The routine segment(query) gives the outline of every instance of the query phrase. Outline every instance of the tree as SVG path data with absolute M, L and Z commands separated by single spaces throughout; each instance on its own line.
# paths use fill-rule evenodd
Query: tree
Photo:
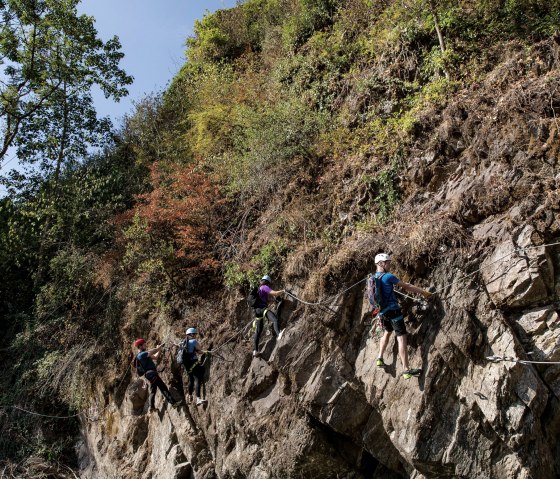
M 0 128 L 3 134 L 0 146 L 0 160 L 4 158 L 10 147 L 18 145 L 18 155 L 27 155 L 27 141 L 41 122 L 51 118 L 53 111 L 68 111 L 83 103 L 87 103 L 91 89 L 96 84 L 107 96 L 117 101 L 128 93 L 125 87 L 133 81 L 118 65 L 123 56 L 118 38 L 114 37 L 105 43 L 97 37 L 93 18 L 85 15 L 78 16 L 76 6 L 80 0 L 0 0 L 0 61 L 5 66 L 0 83 Z M 91 116 L 91 101 L 89 101 L 88 122 L 73 124 L 63 115 L 59 119 L 58 135 L 55 139 L 51 134 L 42 148 L 52 149 L 52 142 L 56 140 L 58 152 L 54 157 L 57 161 L 67 152 L 71 133 L 80 138 L 80 132 L 92 132 L 104 125 Z M 38 143 L 33 153 L 40 151 Z

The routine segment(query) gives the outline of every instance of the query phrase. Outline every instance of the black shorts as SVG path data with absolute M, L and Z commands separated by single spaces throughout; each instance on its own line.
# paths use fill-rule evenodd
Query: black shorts
M 396 336 L 406 335 L 407 333 L 403 315 L 401 309 L 397 310 L 392 310 L 388 311 L 382 315 L 382 319 L 383 329 L 388 332 L 393 332 L 394 330 Z

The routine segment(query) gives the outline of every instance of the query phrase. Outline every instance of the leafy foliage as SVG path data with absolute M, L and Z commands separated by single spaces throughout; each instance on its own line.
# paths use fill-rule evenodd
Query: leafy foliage
M 104 44 L 98 37 L 91 17 L 77 15 L 76 6 L 79 0 L 40 0 L 32 2 L 12 0 L 0 3 L 0 11 L 3 21 L 1 27 L 0 58 L 5 65 L 4 72 L 5 80 L 0 91 L 0 118 L 2 122 L 3 140 L 0 152 L 1 159 L 12 145 L 17 145 L 20 158 L 32 159 L 39 149 L 49 156 L 52 161 L 64 154 L 69 145 L 87 143 L 96 144 L 94 137 L 102 130 L 107 131 L 107 120 L 98 122 L 91 104 L 90 88 L 97 84 L 107 96 L 117 100 L 128 93 L 125 88 L 133 79 L 117 66 L 123 55 L 120 51 L 120 44 L 116 36 Z M 41 133 L 43 137 L 36 139 L 36 133 Z M 78 150 L 83 154 L 84 150 L 81 145 Z M 73 139 L 67 136 L 75 132 Z M 79 135 L 86 132 L 85 138 Z

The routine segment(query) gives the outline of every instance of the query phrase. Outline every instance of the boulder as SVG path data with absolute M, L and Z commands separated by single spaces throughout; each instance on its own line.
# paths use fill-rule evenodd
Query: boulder
M 554 289 L 553 266 L 545 247 L 537 247 L 533 244 L 531 239 L 534 229 L 530 226 L 524 226 L 516 236 L 504 241 L 497 245 L 492 254 L 485 259 L 481 266 L 482 277 L 488 293 L 495 305 L 501 308 L 520 308 L 546 300 Z

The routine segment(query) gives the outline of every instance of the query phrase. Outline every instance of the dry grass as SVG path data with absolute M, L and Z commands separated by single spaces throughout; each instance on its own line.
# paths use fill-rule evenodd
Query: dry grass
M 463 228 L 446 215 L 436 213 L 423 215 L 420 219 L 416 216 L 401 217 L 394 227 L 394 232 L 399 240 L 393 252 L 398 262 L 405 266 L 412 266 L 420 260 L 427 264 L 433 264 L 450 249 L 464 248 L 468 244 L 469 236 Z
M 59 463 L 50 463 L 39 457 L 31 457 L 18 464 L 6 461 L 0 462 L 0 479 L 19 479 L 23 478 L 30 479 L 77 479 L 78 477 L 70 467 Z
M 299 279 L 304 279 L 308 277 L 311 271 L 316 269 L 319 257 L 324 248 L 323 241 L 317 240 L 303 245 L 290 255 L 286 262 L 284 270 L 284 278 L 287 282 L 292 283 Z

